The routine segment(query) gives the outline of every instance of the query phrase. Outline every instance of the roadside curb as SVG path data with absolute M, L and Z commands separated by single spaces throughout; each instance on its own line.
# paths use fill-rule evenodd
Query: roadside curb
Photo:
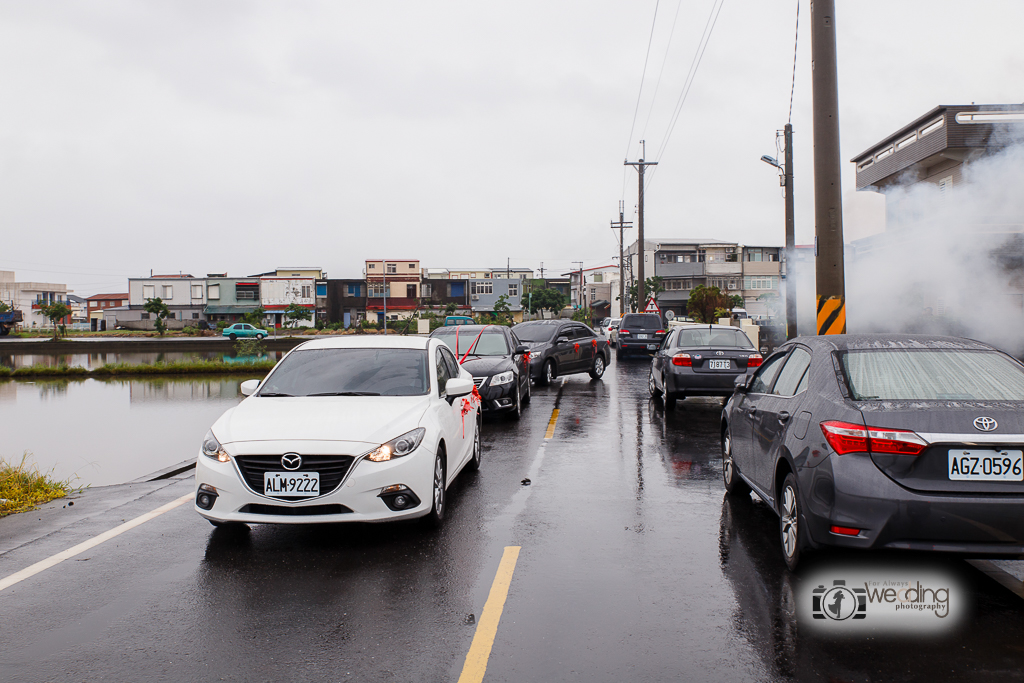
M 1015 594 L 1019 597 L 1024 598 L 1024 581 L 1020 578 L 1009 572 L 1005 568 L 1001 567 L 991 560 L 979 559 L 970 559 L 965 561 Z M 1020 564 L 1024 568 L 1024 561 Z
M 128 484 L 138 484 L 163 480 L 171 478 L 195 468 L 196 462 L 195 457 L 171 466 L 143 476 L 125 483 Z

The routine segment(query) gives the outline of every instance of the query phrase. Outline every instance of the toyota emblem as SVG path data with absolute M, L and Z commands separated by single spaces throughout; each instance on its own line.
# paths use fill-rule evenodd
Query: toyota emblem
M 287 453 L 282 456 L 281 460 L 281 464 L 284 469 L 291 471 L 298 470 L 302 464 L 302 459 L 300 455 L 296 453 Z
M 999 426 L 996 420 L 990 417 L 983 417 L 985 416 L 976 418 L 973 422 L 975 428 L 983 432 L 992 432 Z
M 716 355 L 721 356 L 725 355 L 725 352 L 721 351 L 716 351 Z

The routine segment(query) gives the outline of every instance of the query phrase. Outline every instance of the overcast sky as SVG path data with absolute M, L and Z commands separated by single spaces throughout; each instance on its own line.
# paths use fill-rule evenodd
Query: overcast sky
M 636 172 L 621 165 L 647 139 L 647 159 L 660 161 L 647 192 L 646 233 L 653 238 L 699 236 L 752 244 L 783 244 L 783 202 L 775 171 L 758 158 L 776 154 L 775 131 L 785 124 L 789 107 L 796 1 L 725 1 L 673 133 L 667 132 L 706 22 L 718 0 L 542 2 L 326 2 L 185 1 L 26 2 L 0 2 L 0 269 L 17 270 L 18 279 L 67 282 L 80 294 L 126 290 L 126 277 L 162 272 L 251 274 L 281 266 L 321 266 L 333 277 L 358 277 L 366 258 L 419 258 L 425 267 L 491 267 L 507 263 L 561 273 L 577 261 L 604 266 L 618 250 L 610 224 L 624 198 L 628 221 L 636 205 Z M 987 2 L 838 0 L 837 17 L 842 157 L 846 160 L 939 104 L 1024 102 L 1023 3 L 1017 0 Z M 798 243 L 813 241 L 809 5 L 802 0 L 794 111 Z M 847 238 L 877 230 L 878 202 L 853 201 L 853 166 L 843 168 Z M 630 136 L 656 4 L 657 17 L 638 114 Z

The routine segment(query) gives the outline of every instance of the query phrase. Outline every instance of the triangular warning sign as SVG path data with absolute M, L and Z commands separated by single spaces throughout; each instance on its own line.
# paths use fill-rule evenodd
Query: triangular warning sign
M 661 311 L 655 299 L 651 298 L 648 302 L 646 307 L 644 310 L 645 313 L 656 313 L 660 314 Z

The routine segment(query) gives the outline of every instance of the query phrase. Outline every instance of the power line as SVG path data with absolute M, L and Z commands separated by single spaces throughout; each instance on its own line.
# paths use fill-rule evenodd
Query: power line
M 624 157 L 628 158 L 630 145 L 632 144 L 633 134 L 640 104 L 649 56 L 650 50 L 652 44 L 658 8 L 661 0 L 656 0 L 656 2 L 647 49 L 645 54 L 645 58 L 636 105 L 635 106 L 634 115 L 627 141 L 626 151 Z
M 659 73 L 654 92 L 645 122 L 643 130 L 640 137 L 645 139 L 647 127 L 651 117 L 660 87 L 660 84 L 667 61 L 667 59 L 673 38 L 679 12 L 683 1 L 679 0 L 673 20 Z
M 791 88 L 791 93 L 789 107 L 788 123 L 791 123 L 792 115 L 793 103 L 795 88 L 795 80 L 797 65 L 797 51 L 799 31 L 799 9 L 800 5 L 799 0 L 797 0 L 796 13 L 796 22 L 794 44 L 794 49 L 793 70 Z
M 714 0 L 713 5 L 693 59 L 682 90 L 672 115 L 668 129 L 655 158 L 660 161 L 664 154 L 682 110 L 698 69 L 725 0 Z M 647 181 L 648 186 L 652 181 L 657 169 L 653 170 Z

